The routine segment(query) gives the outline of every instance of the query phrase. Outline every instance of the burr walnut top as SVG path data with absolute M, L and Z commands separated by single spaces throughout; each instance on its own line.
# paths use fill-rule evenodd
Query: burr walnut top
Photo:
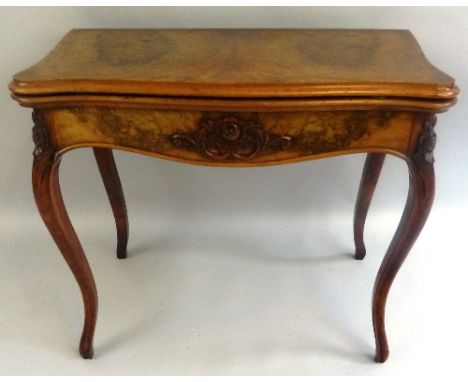
M 262 98 L 373 97 L 392 97 L 442 99 L 454 99 L 458 91 L 453 79 L 430 64 L 411 33 L 405 30 L 331 30 L 309 29 L 79 29 L 70 31 L 48 55 L 35 65 L 15 75 L 10 87 L 13 94 L 21 97 L 68 94 L 199 97 L 222 98 Z

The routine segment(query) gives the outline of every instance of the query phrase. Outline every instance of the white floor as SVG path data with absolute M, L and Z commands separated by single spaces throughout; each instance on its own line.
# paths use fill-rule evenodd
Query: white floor
M 401 212 L 386 217 L 372 212 L 366 232 L 369 256 L 363 261 L 353 261 L 352 216 L 332 216 L 299 220 L 288 217 L 265 216 L 245 221 L 227 216 L 202 221 L 170 222 L 142 216 L 131 218 L 131 236 L 128 260 L 119 260 L 114 256 L 115 234 L 110 213 L 94 220 L 93 215 L 72 217 L 95 275 L 100 301 L 94 360 L 80 359 L 77 349 L 83 317 L 81 298 L 74 280 L 35 211 L 29 216 L 3 216 L 1 221 L 0 334 L 0 374 L 196 374 L 393 375 L 462 373 L 466 354 L 463 344 L 467 340 L 465 302 L 466 254 L 461 251 L 467 230 L 459 212 L 441 211 L 436 209 L 395 282 L 387 307 L 387 326 L 391 352 L 389 360 L 383 365 L 373 363 L 374 343 L 371 322 L 370 302 L 373 280 Z

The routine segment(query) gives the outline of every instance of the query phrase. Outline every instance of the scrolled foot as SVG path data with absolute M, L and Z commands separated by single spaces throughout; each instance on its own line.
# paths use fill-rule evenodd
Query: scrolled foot
M 124 248 L 117 248 L 116 254 L 118 259 L 126 259 L 127 257 L 127 250 L 124 246 Z
M 93 346 L 94 328 L 95 325 L 90 326 L 85 324 L 80 341 L 79 350 L 81 356 L 85 359 L 89 359 L 93 358 L 94 352 Z
M 388 347 L 386 350 L 378 351 L 377 351 L 374 359 L 376 363 L 384 363 L 388 358 L 389 354 Z
M 94 351 L 92 346 L 86 348 L 82 348 L 80 345 L 80 355 L 85 359 L 92 359 L 94 355 Z
M 356 248 L 356 250 L 354 258 L 357 260 L 363 260 L 366 254 L 366 250 L 365 247 L 361 247 L 363 248 Z

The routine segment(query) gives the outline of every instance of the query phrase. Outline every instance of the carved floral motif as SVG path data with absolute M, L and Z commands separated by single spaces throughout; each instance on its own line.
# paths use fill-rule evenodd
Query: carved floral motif
M 49 143 L 49 138 L 47 129 L 42 115 L 38 112 L 34 110 L 32 114 L 32 118 L 34 123 L 32 131 L 32 138 L 35 145 L 33 153 L 34 158 L 38 158 L 45 152 L 49 149 L 50 144 Z
M 418 148 L 418 155 L 426 162 L 430 164 L 434 163 L 434 158 L 433 151 L 435 147 L 436 143 L 436 135 L 434 129 L 436 122 L 436 115 L 431 115 L 424 123 L 422 133 L 419 139 Z
M 231 116 L 227 116 L 217 120 L 209 119 L 202 119 L 200 122 L 200 129 L 195 133 L 190 135 L 184 134 L 174 134 L 172 137 L 173 144 L 178 147 L 185 147 L 194 149 L 200 152 L 201 154 L 217 160 L 241 160 L 252 159 L 263 154 L 270 152 L 284 150 L 290 147 L 291 143 L 291 136 L 284 136 L 272 135 L 265 131 L 259 121 L 255 120 L 244 120 Z

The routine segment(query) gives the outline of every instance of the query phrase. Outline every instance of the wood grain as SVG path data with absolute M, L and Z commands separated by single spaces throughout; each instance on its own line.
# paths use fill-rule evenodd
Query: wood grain
M 124 149 L 175 160 L 207 165 L 246 166 L 278 164 L 352 152 L 379 151 L 402 153 L 407 151 L 416 114 L 407 112 L 387 111 L 294 112 L 238 112 L 234 113 L 212 112 L 190 112 L 158 111 L 145 109 L 76 107 L 78 108 L 51 109 L 46 111 L 50 116 L 56 141 L 61 152 L 72 148 L 95 146 Z M 200 130 L 201 125 L 205 119 L 219 120 L 228 117 L 233 117 L 243 120 L 256 120 L 262 127 L 262 131 L 272 137 L 286 136 L 290 137 L 290 144 L 286 149 L 265 151 L 260 155 L 242 160 L 231 158 L 224 160 L 217 160 L 207 157 L 202 150 L 177 146 L 173 140 L 174 135 L 195 136 Z
M 112 153 L 116 149 L 194 164 L 232 167 L 274 165 L 354 153 L 369 153 L 363 173 L 355 211 L 354 227 L 357 259 L 365 255 L 363 236 L 364 222 L 386 153 L 396 155 L 408 163 L 410 186 L 405 212 L 380 268 L 374 286 L 372 309 L 377 362 L 385 362 L 389 353 L 385 327 L 385 306 L 392 282 L 425 223 L 431 208 L 434 192 L 433 150 L 435 145 L 435 114 L 448 110 L 456 101 L 458 90 L 453 79 L 430 64 L 409 31 L 393 30 L 321 30 L 317 29 L 165 30 L 119 30 L 91 29 L 70 31 L 51 53 L 34 66 L 15 75 L 10 87 L 12 97 L 22 105 L 33 108 L 34 129 L 33 191 L 39 212 L 78 282 L 84 302 L 85 320 L 79 353 L 86 359 L 93 356 L 93 338 L 97 314 L 97 292 L 92 272 L 66 211 L 61 194 L 58 174 L 60 159 L 65 152 L 82 147 L 93 148 L 115 218 L 118 238 L 117 255 L 125 258 L 128 235 L 128 221 L 122 188 Z
M 72 94 L 127 94 L 132 95 L 247 98 L 318 97 L 384 96 L 414 98 L 454 98 L 458 91 L 452 78 L 431 65 L 425 57 L 411 33 L 405 30 L 342 30 L 296 29 L 186 29 L 179 30 L 143 29 L 107 30 L 103 29 L 71 30 L 50 54 L 34 66 L 15 75 L 10 89 L 17 95 Z
M 254 98 L 238 99 L 197 97 L 199 98 L 134 96 L 102 95 L 75 95 L 63 94 L 40 96 L 24 96 L 12 93 L 11 97 L 23 106 L 35 108 L 53 108 L 84 107 L 89 106 L 93 107 L 142 108 L 158 110 L 189 111 L 201 111 L 205 110 L 218 111 L 306 111 L 355 110 L 391 110 L 440 113 L 446 111 L 457 102 L 457 98 L 439 99 L 408 98 L 398 97 L 355 97 L 301 98 Z

